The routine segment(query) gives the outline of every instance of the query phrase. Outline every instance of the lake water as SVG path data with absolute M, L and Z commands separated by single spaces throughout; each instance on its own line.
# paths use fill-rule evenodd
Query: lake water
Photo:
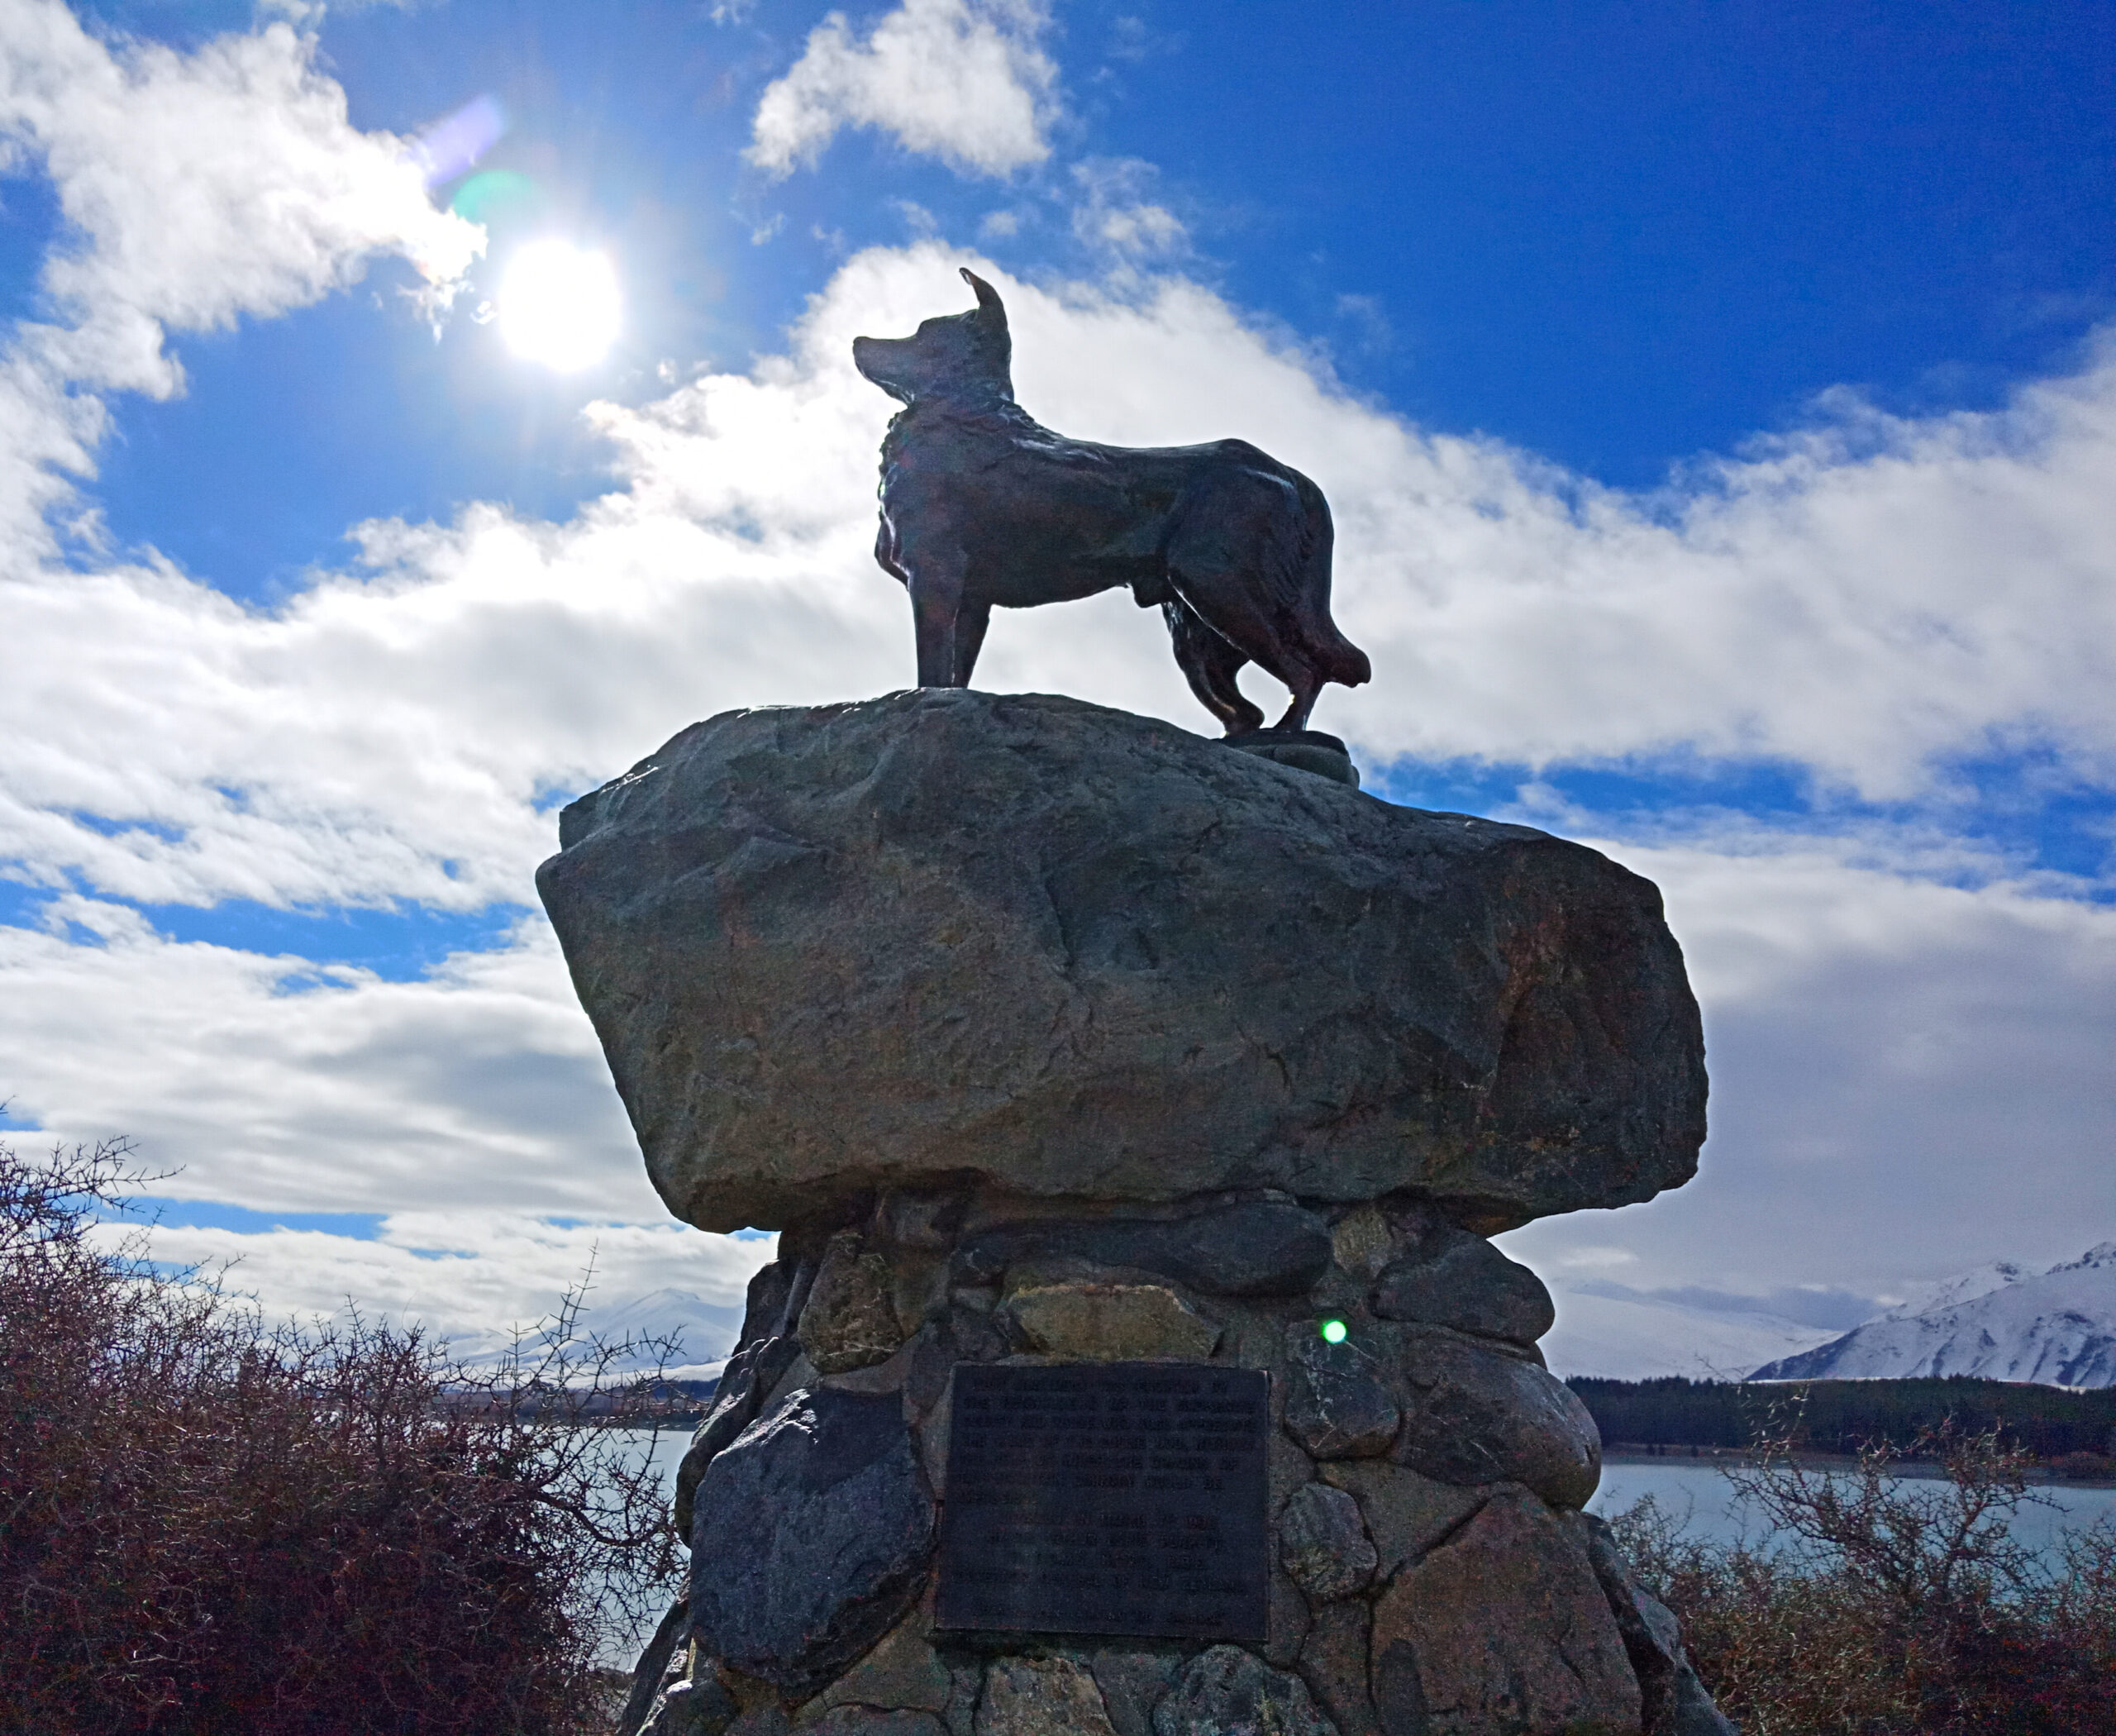
M 1761 1515 L 1744 1502 L 1723 1472 L 1716 1466 L 1672 1460 L 1618 1462 L 1605 1465 L 1600 1487 L 1589 1510 L 1607 1518 L 1651 1494 L 1668 1516 L 1685 1522 L 1691 1535 L 1717 1542 L 1761 1537 L 1766 1528 Z M 2009 1527 L 2018 1541 L 2040 1554 L 2051 1550 L 2066 1529 L 2082 1529 L 2104 1518 L 2116 1524 L 2116 1489 L 2042 1486 L 2031 1491 L 2052 1505 L 2026 1504 L 2013 1516 Z
M 1762 1534 L 1761 1517 L 1745 1506 L 1723 1472 L 1713 1465 L 1670 1460 L 1616 1462 L 1605 1466 L 1599 1490 L 1589 1509 L 1607 1518 L 1651 1494 L 1670 1516 L 1685 1522 L 1691 1534 L 1718 1542 Z M 2053 1505 L 2023 1506 L 2011 1523 L 2016 1538 L 2039 1553 L 2051 1549 L 2064 1530 L 2082 1529 L 2105 1518 L 2116 1524 L 2116 1489 L 2048 1486 L 2035 1491 Z M 674 1472 L 689 1444 L 689 1429 L 680 1428 L 651 1438 L 640 1431 L 637 1444 L 662 1475 L 673 1495 Z M 628 1668 L 653 1629 L 650 1622 L 643 1632 L 614 1648 L 609 1662 Z

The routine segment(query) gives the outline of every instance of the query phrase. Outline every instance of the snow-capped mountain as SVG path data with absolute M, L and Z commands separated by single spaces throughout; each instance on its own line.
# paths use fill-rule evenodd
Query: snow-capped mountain
M 1948 1280 L 1913 1287 L 1905 1300 L 1875 1318 L 1891 1319 L 1923 1315 L 1973 1301 L 2019 1281 L 2042 1275 L 2037 1269 L 2004 1261 L 1989 1262 Z
M 1678 1375 L 1694 1379 L 1737 1379 L 1760 1358 L 1799 1352 L 1836 1336 L 1837 1328 L 1815 1328 L 1768 1312 L 1707 1308 L 1648 1295 L 1560 1287 L 1555 1290 L 1556 1323 L 1540 1344 L 1551 1371 L 1562 1377 L 1579 1375 L 1629 1381 Z
M 1754 1371 L 1753 1380 L 1897 1378 L 1961 1376 L 2080 1386 L 2116 1386 L 2116 1242 L 2101 1243 L 2079 1260 L 2037 1272 L 2005 1262 L 1980 1268 L 1816 1348 L 1771 1361 Z
M 582 1311 L 575 1325 L 575 1352 L 585 1352 L 589 1338 L 612 1347 L 631 1341 L 637 1348 L 614 1360 L 609 1371 L 625 1375 L 651 1369 L 660 1359 L 660 1345 L 648 1346 L 644 1340 L 676 1340 L 674 1352 L 664 1371 L 673 1380 L 716 1379 L 739 1333 L 744 1311 L 741 1302 L 711 1302 L 692 1292 L 666 1287 L 628 1298 L 595 1299 Z M 490 1344 L 465 1358 L 472 1366 L 491 1365 L 508 1352 L 499 1344 Z M 523 1349 L 533 1357 L 545 1337 L 534 1330 L 525 1337 Z
M 583 1314 L 581 1328 L 608 1344 L 626 1340 L 673 1339 L 677 1346 L 667 1371 L 672 1378 L 703 1379 L 716 1376 L 740 1333 L 744 1311 L 741 1303 L 710 1303 L 693 1292 L 665 1287 L 618 1303 L 598 1305 Z M 656 1359 L 651 1351 L 643 1351 L 624 1366 L 648 1366 Z

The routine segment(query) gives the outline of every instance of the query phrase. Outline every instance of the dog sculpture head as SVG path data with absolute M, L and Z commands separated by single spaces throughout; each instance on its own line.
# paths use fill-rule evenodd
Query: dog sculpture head
M 852 349 L 855 366 L 866 379 L 907 406 L 931 397 L 966 402 L 1012 401 L 1010 337 L 1003 300 L 991 286 L 965 268 L 960 273 L 976 293 L 978 306 L 966 313 L 925 319 L 912 336 L 900 339 L 855 338 Z

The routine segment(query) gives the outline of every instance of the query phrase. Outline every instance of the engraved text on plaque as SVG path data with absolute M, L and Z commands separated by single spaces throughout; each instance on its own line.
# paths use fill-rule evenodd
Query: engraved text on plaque
M 1181 1363 L 1079 1364 L 1033 1367 L 965 1364 L 956 1366 L 941 1533 L 937 1624 L 942 1628 L 1259 1641 L 1265 1636 L 1268 1576 L 1265 1507 L 1269 1377 L 1261 1371 Z

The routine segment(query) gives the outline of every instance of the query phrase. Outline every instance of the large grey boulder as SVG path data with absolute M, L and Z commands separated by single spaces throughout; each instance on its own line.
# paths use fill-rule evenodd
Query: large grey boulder
M 1021 1195 L 1164 1203 L 1219 1190 L 1279 1190 L 1318 1203 L 1417 1191 L 1485 1231 L 1553 1213 L 1642 1200 L 1691 1177 L 1705 1124 L 1699 1017 L 1655 887 L 1593 851 L 1527 828 L 1408 809 L 1157 722 L 1061 699 L 950 689 L 908 692 L 856 704 L 730 713 L 687 729 L 625 776 L 570 805 L 537 883 L 661 1194 L 676 1214 L 707 1229 L 782 1224 L 876 1185 L 980 1180 Z

